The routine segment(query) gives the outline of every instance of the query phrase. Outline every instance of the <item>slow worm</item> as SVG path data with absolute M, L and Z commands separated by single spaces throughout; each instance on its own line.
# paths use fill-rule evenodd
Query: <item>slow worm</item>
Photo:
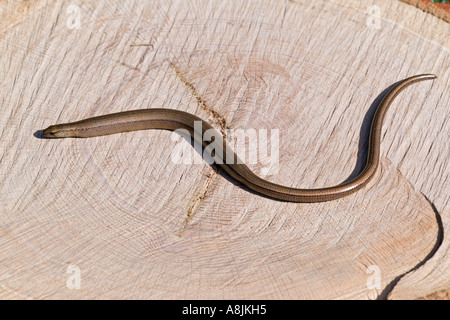
M 410 77 L 393 85 L 384 97 L 377 108 L 371 124 L 367 159 L 365 167 L 354 179 L 336 186 L 314 189 L 300 189 L 288 187 L 272 183 L 257 176 L 244 164 L 239 164 L 237 155 L 227 147 L 226 139 L 222 139 L 222 143 L 214 141 L 215 152 L 223 152 L 223 163 L 218 165 L 234 179 L 259 193 L 275 199 L 296 202 L 322 202 L 337 199 L 358 191 L 370 181 L 376 172 L 379 162 L 382 124 L 387 110 L 397 95 L 408 86 L 419 81 L 435 79 L 436 75 L 428 74 L 423 74 Z M 215 130 L 211 125 L 193 114 L 171 109 L 145 109 L 139 110 L 122 112 L 90 118 L 76 122 L 60 124 L 50 126 L 43 131 L 43 136 L 47 138 L 57 138 L 78 137 L 85 138 L 146 129 L 162 129 L 171 130 L 184 129 L 188 131 L 193 138 L 205 148 L 212 143 L 208 141 L 203 141 L 203 135 L 206 130 Z M 201 132 L 194 132 L 198 126 L 194 126 L 194 121 L 201 121 Z

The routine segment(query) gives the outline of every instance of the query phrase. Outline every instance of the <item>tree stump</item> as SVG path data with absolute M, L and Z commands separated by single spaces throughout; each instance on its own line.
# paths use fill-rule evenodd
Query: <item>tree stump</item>
M 450 289 L 449 239 L 450 205 L 449 134 L 450 130 L 449 25 L 441 19 L 399 1 L 305 1 L 182 1 L 92 1 L 18 2 L 2 1 L 0 25 L 1 78 L 0 213 L 0 298 L 7 299 L 110 299 L 413 299 Z M 230 143 L 237 142 L 239 130 L 249 133 L 245 145 L 248 167 L 272 182 L 299 188 L 316 188 L 335 185 L 357 175 L 364 164 L 370 123 L 379 95 L 393 83 L 419 73 L 435 73 L 439 79 L 410 86 L 398 96 L 385 118 L 381 151 L 381 167 L 368 186 L 354 194 L 336 201 L 307 204 L 282 202 L 259 196 L 199 158 L 188 141 L 167 131 L 150 130 L 86 139 L 41 139 L 36 131 L 55 124 L 121 111 L 161 107 L 186 111 L 198 115 L 223 132 Z M 178 151 L 189 153 L 193 162 L 180 163 L 174 160 Z M 268 145 L 268 155 L 260 156 L 260 143 Z M 257 161 L 251 163 L 250 154 L 258 154 Z

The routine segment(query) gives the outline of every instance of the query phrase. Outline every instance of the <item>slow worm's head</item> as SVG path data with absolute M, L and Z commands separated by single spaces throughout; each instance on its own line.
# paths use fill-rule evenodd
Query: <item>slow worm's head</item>
M 69 137 L 69 131 L 66 129 L 61 128 L 61 126 L 57 125 L 53 125 L 51 126 L 50 126 L 44 130 L 43 129 L 42 135 L 46 138 L 62 138 Z

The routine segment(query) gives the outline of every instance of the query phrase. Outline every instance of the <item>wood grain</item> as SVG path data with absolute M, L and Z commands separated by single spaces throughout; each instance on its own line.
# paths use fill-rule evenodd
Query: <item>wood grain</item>
M 8 299 L 80 298 L 237 299 L 412 299 L 450 288 L 449 243 L 447 234 L 450 220 L 449 113 L 449 24 L 404 3 L 385 0 L 369 1 L 161 1 L 85 1 L 23 2 L 1 1 L 0 38 L 1 109 L 0 160 L 0 298 Z M 279 134 L 279 162 L 265 178 L 290 186 L 309 188 L 338 184 L 362 169 L 370 119 L 376 98 L 392 83 L 418 73 L 437 73 L 436 82 L 423 82 L 405 90 L 393 104 L 387 116 L 382 145 L 382 165 L 373 182 L 359 192 L 341 200 L 317 204 L 296 204 L 280 202 L 255 195 L 206 163 L 176 164 L 171 156 L 177 146 L 192 150 L 187 142 L 164 131 L 138 132 L 89 139 L 47 140 L 34 136 L 35 131 L 59 122 L 66 122 L 108 113 L 144 108 L 163 107 L 191 112 L 209 121 L 232 142 L 237 138 L 230 129 L 278 130 Z M 257 173 L 267 166 L 267 157 L 249 166 Z M 71 281 L 80 274 L 79 289 Z M 248 142 L 249 151 L 258 147 Z

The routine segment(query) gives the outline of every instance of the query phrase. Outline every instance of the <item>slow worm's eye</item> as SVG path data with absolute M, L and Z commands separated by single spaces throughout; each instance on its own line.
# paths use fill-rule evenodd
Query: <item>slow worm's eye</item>
M 52 128 L 48 128 L 43 131 L 43 136 L 46 137 L 56 137 L 58 131 Z

